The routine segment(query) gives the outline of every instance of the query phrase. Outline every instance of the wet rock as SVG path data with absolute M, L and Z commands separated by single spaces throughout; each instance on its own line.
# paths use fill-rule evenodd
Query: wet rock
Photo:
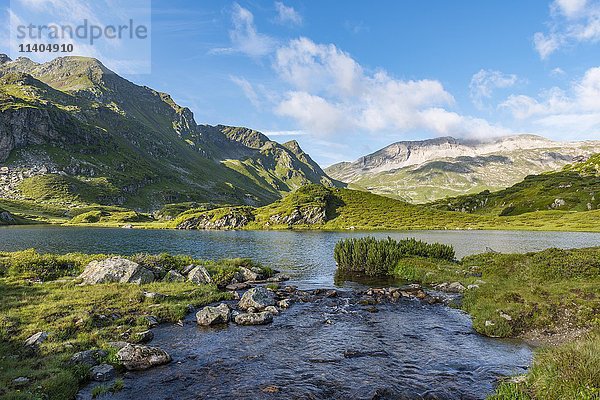
M 84 272 L 78 277 L 83 280 L 83 284 L 95 284 L 116 282 L 123 283 L 129 283 L 142 284 L 152 282 L 155 278 L 153 273 L 149 270 L 135 262 L 119 257 L 113 257 L 102 260 L 90 262 L 86 267 Z
M 182 274 L 177 271 L 173 270 L 169 270 L 165 275 L 163 279 L 164 281 L 169 282 L 184 282 L 186 279 Z
M 231 317 L 231 311 L 228 305 L 222 302 L 219 306 L 206 306 L 196 314 L 196 320 L 199 325 L 208 326 L 220 324 L 225 324 L 229 322 Z
M 170 362 L 171 358 L 169 354 L 163 350 L 157 347 L 152 347 L 141 345 L 128 344 L 119 350 L 116 355 L 120 363 L 128 370 L 144 370 L 156 366 L 165 364 Z
M 48 336 L 48 332 L 46 332 L 40 331 L 33 335 L 28 338 L 24 343 L 25 347 L 28 347 L 33 348 L 37 347 L 46 340 Z
M 267 306 L 266 308 L 265 306 L 265 311 L 268 312 L 269 312 L 274 315 L 278 315 L 279 314 L 279 310 L 274 306 Z
M 107 356 L 107 352 L 102 350 L 88 350 L 84 351 L 81 351 L 74 354 L 69 360 L 69 364 L 73 365 L 78 364 L 82 364 L 91 367 L 99 364 L 99 359 Z
M 256 313 L 243 313 L 236 316 L 234 320 L 236 324 L 243 325 L 263 325 L 271 323 L 273 320 L 273 314 L 266 311 Z
M 332 289 L 325 292 L 325 297 L 330 298 L 334 298 L 338 296 L 338 292 L 336 290 Z
M 280 389 L 279 387 L 273 385 L 269 385 L 261 389 L 262 392 L 265 393 L 271 393 L 269 394 L 279 393 Z
M 250 286 L 248 283 L 244 282 L 241 282 L 237 283 L 233 283 L 226 286 L 226 289 L 230 291 L 244 290 L 249 288 Z
M 291 300 L 289 299 L 283 299 L 278 302 L 277 305 L 280 308 L 285 309 L 289 308 L 291 304 Z
M 90 373 L 90 378 L 95 381 L 104 382 L 111 380 L 116 377 L 116 373 L 115 369 L 112 365 L 106 364 L 101 364 L 91 368 Z
M 246 310 L 251 307 L 261 310 L 268 306 L 275 305 L 274 297 L 272 293 L 266 289 L 262 287 L 258 287 L 247 290 L 244 294 L 239 302 L 238 307 L 243 310 Z
M 205 267 L 201 266 L 196 266 L 190 270 L 188 274 L 188 280 L 196 284 L 209 284 L 213 282 L 208 272 Z

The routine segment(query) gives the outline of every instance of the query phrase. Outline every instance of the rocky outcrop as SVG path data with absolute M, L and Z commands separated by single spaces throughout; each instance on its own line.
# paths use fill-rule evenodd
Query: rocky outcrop
M 308 225 L 321 224 L 327 221 L 326 211 L 325 207 L 315 206 L 307 206 L 309 207 L 296 208 L 288 215 L 284 215 L 276 214 L 270 217 L 269 220 L 270 224 L 299 225 Z
M 157 347 L 152 347 L 140 345 L 127 344 L 117 352 L 116 356 L 120 363 L 128 370 L 144 370 L 156 366 L 165 364 L 171 362 L 171 356 L 163 350 Z
M 248 290 L 244 294 L 239 302 L 238 307 L 243 310 L 247 310 L 252 308 L 258 310 L 262 310 L 266 307 L 275 305 L 275 300 L 273 294 L 269 291 L 263 287 L 257 287 Z
M 212 211 L 206 212 L 186 220 L 177 225 L 177 229 L 188 229 L 211 230 L 224 230 L 239 229 L 244 227 L 249 223 L 254 221 L 254 215 L 252 212 L 252 208 L 246 207 L 238 207 L 236 208 L 230 208 L 225 214 L 221 215 L 221 210 Z
M 149 270 L 134 262 L 124 258 L 118 257 L 114 257 L 103 260 L 90 262 L 86 267 L 84 271 L 78 278 L 83 280 L 82 284 L 89 284 L 110 283 L 114 282 L 123 283 L 131 283 L 140 284 L 149 283 L 154 280 L 154 274 Z
M 7 225 L 12 224 L 16 222 L 15 218 L 8 212 L 1 209 L 0 210 L 0 225 Z
M 196 314 L 196 320 L 199 325 L 208 326 L 220 324 L 225 324 L 229 322 L 231 317 L 231 310 L 227 304 L 221 303 L 220 305 L 215 307 L 211 306 L 207 306 L 197 313 Z
M 41 331 L 34 334 L 27 339 L 24 343 L 25 347 L 32 348 L 36 348 L 48 338 L 48 332 L 45 332 Z

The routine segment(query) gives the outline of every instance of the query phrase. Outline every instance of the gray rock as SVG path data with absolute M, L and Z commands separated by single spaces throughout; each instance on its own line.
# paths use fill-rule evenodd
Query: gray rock
M 267 279 L 268 282 L 282 282 L 290 280 L 290 276 L 283 274 L 279 273 L 281 274 L 276 274 L 276 275 Z
M 243 325 L 263 325 L 271 323 L 273 320 L 273 315 L 266 311 L 256 313 L 243 313 L 236 316 L 234 320 L 236 324 Z
M 147 330 L 142 332 L 134 333 L 131 338 L 132 340 L 138 343 L 147 343 L 153 340 L 154 336 L 153 332 L 149 330 Z
M 47 332 L 40 331 L 35 334 L 31 336 L 25 341 L 24 345 L 27 347 L 36 347 L 46 340 L 48 336 Z
M 116 356 L 120 363 L 128 370 L 144 370 L 156 366 L 165 364 L 170 362 L 171 358 L 169 354 L 160 348 L 141 345 L 128 344 L 117 352 Z
M 274 306 L 267 306 L 266 308 L 265 306 L 265 311 L 270 313 L 274 315 L 278 315 L 279 314 L 279 310 Z
M 471 284 L 467 286 L 467 290 L 468 289 L 470 290 L 479 289 L 479 285 L 475 284 Z
M 116 377 L 116 373 L 115 369 L 112 365 L 106 364 L 101 364 L 91 368 L 90 373 L 90 378 L 95 381 L 104 382 L 111 380 Z
M 237 282 L 242 282 L 255 281 L 263 279 L 263 277 L 260 271 L 254 271 L 248 268 L 244 267 L 240 267 L 238 271 L 235 273 L 234 278 Z
M 233 283 L 226 286 L 226 289 L 230 291 L 244 290 L 249 288 L 250 287 L 247 283 L 243 282 L 239 282 L 241 283 Z
M 188 280 L 196 284 L 209 284 L 213 282 L 208 272 L 205 267 L 201 266 L 196 266 L 190 270 L 188 274 Z
M 280 300 L 277 304 L 279 308 L 286 309 L 290 307 L 291 303 L 290 299 L 282 299 L 284 300 Z
M 134 262 L 124 258 L 118 257 L 114 257 L 103 260 L 90 262 L 86 267 L 84 271 L 79 277 L 86 284 L 93 284 L 117 282 L 122 283 L 133 283 L 140 284 L 149 283 L 154 280 L 154 274 L 149 270 Z
M 27 385 L 30 381 L 30 379 L 26 377 L 19 377 L 14 379 L 13 379 L 12 383 L 17 386 L 22 386 Z
M 70 358 L 69 363 L 73 365 L 74 364 L 81 364 L 86 365 L 91 367 L 99 364 L 99 359 L 107 356 L 107 352 L 102 350 L 87 350 L 85 351 L 77 352 Z
M 263 287 L 258 287 L 247 290 L 244 294 L 239 302 L 238 307 L 243 310 L 246 310 L 252 307 L 258 310 L 261 310 L 268 306 L 275 305 L 274 297 L 272 293 Z
M 128 345 L 129 345 L 129 343 L 124 341 L 112 341 L 114 342 L 109 342 L 107 343 L 108 345 L 109 346 L 116 349 L 121 349 Z
M 144 292 L 144 297 L 151 299 L 157 300 L 161 300 L 166 298 L 167 296 L 163 294 L 155 292 Z
M 173 270 L 169 270 L 166 274 L 163 280 L 167 282 L 184 282 L 186 279 L 182 274 L 177 271 Z
M 451 293 L 461 293 L 465 291 L 467 289 L 459 282 L 454 282 L 452 283 L 444 283 L 436 285 L 435 288 L 437 290 L 446 292 Z
M 197 323 L 200 325 L 207 326 L 221 324 L 225 324 L 229 322 L 231 317 L 231 312 L 229 307 L 226 303 L 222 303 L 218 306 L 206 306 L 196 314 Z

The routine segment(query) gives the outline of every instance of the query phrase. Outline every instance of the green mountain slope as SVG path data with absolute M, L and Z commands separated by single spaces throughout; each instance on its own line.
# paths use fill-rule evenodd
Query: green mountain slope
M 600 209 L 600 153 L 585 161 L 566 166 L 562 171 L 528 176 L 521 182 L 506 189 L 496 192 L 484 191 L 475 195 L 462 196 L 441 200 L 431 204 L 436 208 L 444 210 L 457 211 L 468 213 L 499 215 L 503 216 L 518 215 L 535 211 L 555 210 L 568 211 L 588 211 Z
M 466 194 L 475 194 L 485 190 L 495 191 L 509 187 L 521 181 L 528 175 L 559 170 L 574 160 L 600 152 L 600 141 L 578 142 L 556 142 L 537 136 L 527 135 L 500 138 L 489 142 L 483 142 L 446 138 L 440 138 L 421 141 L 398 142 L 369 155 L 360 158 L 354 162 L 337 164 L 325 169 L 327 173 L 334 178 L 347 183 L 352 187 L 416 203 L 425 203 L 448 197 L 453 197 Z
M 169 95 L 130 82 L 109 70 L 97 60 L 83 57 L 63 57 L 44 64 L 37 64 L 25 58 L 1 62 L 0 71 L 0 198 L 43 202 L 66 208 L 90 204 L 116 205 L 145 210 L 159 209 L 164 204 L 194 201 L 260 205 L 270 203 L 290 191 L 306 183 L 336 184 L 296 145 L 282 145 L 253 130 L 223 126 L 197 125 L 190 110 L 175 103 Z
M 532 212 L 513 216 L 499 216 L 488 214 L 472 214 L 436 209 L 427 205 L 417 205 L 367 192 L 340 188 L 328 188 L 318 185 L 306 185 L 269 205 L 257 208 L 249 207 L 222 207 L 211 209 L 201 208 L 184 212 L 172 221 L 171 227 L 182 229 L 286 229 L 367 230 L 461 229 L 495 229 L 600 231 L 600 210 L 581 212 L 572 212 L 556 210 Z

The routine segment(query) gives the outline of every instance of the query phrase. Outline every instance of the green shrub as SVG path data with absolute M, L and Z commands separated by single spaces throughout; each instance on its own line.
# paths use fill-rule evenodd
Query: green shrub
M 455 257 L 453 246 L 436 243 L 430 244 L 413 238 L 397 241 L 390 238 L 379 240 L 372 237 L 343 239 L 336 244 L 334 251 L 334 256 L 340 272 L 361 273 L 371 276 L 389 275 L 403 257 L 413 256 L 453 261 Z

